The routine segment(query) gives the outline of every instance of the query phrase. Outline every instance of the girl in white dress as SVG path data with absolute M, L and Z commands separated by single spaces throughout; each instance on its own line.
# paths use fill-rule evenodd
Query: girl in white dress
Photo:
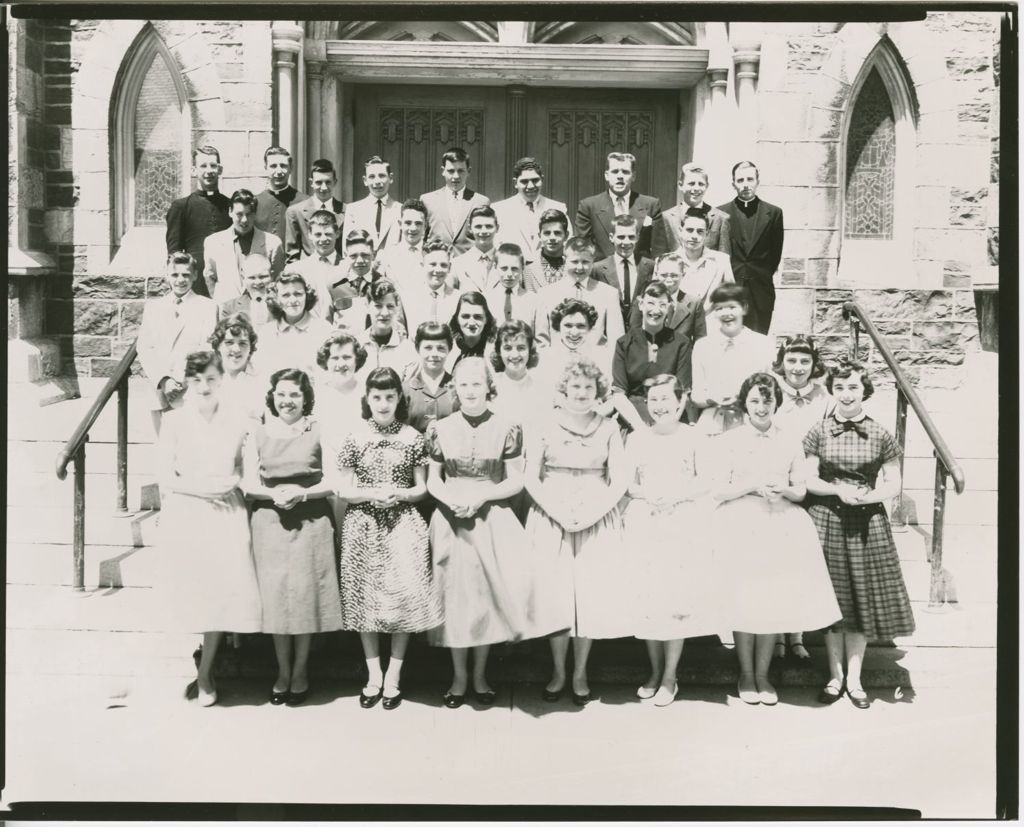
M 263 413 L 265 389 L 252 367 L 252 356 L 255 352 L 258 338 L 250 318 L 244 313 L 239 312 L 220 319 L 209 341 L 212 347 L 220 356 L 224 369 L 224 375 L 219 395 L 221 402 L 247 419 L 259 420 Z

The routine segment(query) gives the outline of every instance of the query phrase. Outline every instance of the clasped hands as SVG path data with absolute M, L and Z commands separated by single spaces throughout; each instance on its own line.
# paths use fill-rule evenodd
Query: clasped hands
M 305 493 L 305 489 L 299 485 L 291 484 L 283 484 L 272 489 L 272 501 L 275 507 L 285 510 L 289 510 L 301 501 Z
M 844 504 L 851 505 L 863 505 L 866 498 L 872 492 L 872 488 L 863 483 L 858 484 L 843 482 L 835 482 L 833 485 L 835 493 Z

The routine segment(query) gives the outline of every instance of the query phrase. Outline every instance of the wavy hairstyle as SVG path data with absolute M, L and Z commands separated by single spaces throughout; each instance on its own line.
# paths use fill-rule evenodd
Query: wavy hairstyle
M 250 356 L 255 353 L 258 337 L 249 316 L 243 312 L 239 312 L 224 317 L 220 319 L 208 340 L 214 351 L 218 351 L 227 335 L 237 336 L 246 335 L 250 348 Z
M 211 366 L 215 367 L 220 374 L 224 374 L 224 370 L 221 357 L 216 351 L 207 350 L 190 352 L 186 357 L 184 371 L 184 378 L 187 379 L 191 377 L 200 375 L 204 372 Z
M 591 331 L 596 326 L 599 316 L 597 311 L 592 304 L 580 299 L 570 297 L 562 300 L 551 312 L 550 317 L 551 328 L 559 332 L 561 323 L 567 315 L 582 314 L 587 320 Z
M 784 376 L 784 357 L 790 353 L 799 353 L 809 355 L 812 360 L 811 378 L 818 378 L 825 375 L 827 369 L 811 336 L 802 334 L 794 336 L 785 337 L 778 349 L 776 358 L 771 369 L 780 376 Z
M 316 359 L 317 364 L 321 369 L 326 370 L 332 347 L 343 347 L 351 344 L 355 357 L 355 371 L 361 370 L 367 359 L 367 352 L 361 343 L 350 333 L 343 331 L 339 331 L 330 335 L 318 349 Z
M 511 339 L 519 335 L 525 336 L 528 350 L 527 368 L 534 368 L 538 363 L 539 357 L 533 330 L 529 324 L 521 320 L 514 319 L 501 325 L 495 335 L 494 349 L 491 354 L 491 365 L 496 372 L 504 372 L 505 364 L 500 354 L 501 346 L 506 339 Z
M 828 371 L 826 382 L 826 389 L 832 394 L 834 379 L 847 379 L 854 373 L 859 374 L 861 382 L 864 388 L 863 401 L 867 401 L 874 394 L 874 385 L 866 368 L 861 362 L 844 357 L 833 367 Z
M 604 374 L 594 361 L 586 357 L 581 356 L 570 360 L 567 364 L 557 384 L 556 389 L 560 394 L 565 395 L 569 380 L 573 377 L 581 377 L 595 381 L 598 401 L 602 401 L 607 398 L 610 388 L 608 381 Z
M 315 397 L 311 380 L 306 372 L 295 368 L 284 368 L 273 373 L 270 378 L 270 387 L 266 395 L 266 406 L 275 417 L 279 415 L 274 400 L 274 395 L 277 385 L 284 380 L 296 383 L 299 387 L 303 395 L 302 415 L 307 416 L 313 411 Z
M 746 378 L 742 384 L 737 399 L 737 405 L 743 412 L 747 414 L 746 401 L 747 397 L 751 391 L 756 388 L 760 393 L 763 399 L 774 399 L 776 409 L 782 404 L 783 394 L 778 381 L 774 375 L 762 372 L 757 372 Z
M 408 398 L 405 392 L 399 374 L 391 367 L 378 367 L 370 372 L 366 380 L 365 393 L 361 400 L 361 414 L 363 419 L 370 420 L 372 416 L 367 397 L 372 389 L 382 391 L 393 390 L 398 393 L 398 402 L 395 414 L 395 419 L 402 422 L 406 421 L 408 417 Z

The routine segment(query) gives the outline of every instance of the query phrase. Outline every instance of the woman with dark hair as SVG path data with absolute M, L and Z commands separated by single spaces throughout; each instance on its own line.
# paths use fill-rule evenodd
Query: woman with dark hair
M 596 344 L 593 330 L 599 319 L 599 314 L 595 307 L 582 299 L 565 298 L 551 311 L 550 324 L 552 332 L 550 345 L 541 352 L 539 369 L 543 375 L 545 384 L 553 386 L 559 383 L 566 367 L 571 362 L 582 357 L 590 359 L 602 372 L 606 378 L 610 380 L 613 357 L 612 347 Z
M 540 390 L 540 384 L 533 372 L 539 361 L 534 332 L 528 323 L 515 319 L 500 326 L 495 337 L 495 346 L 490 360 L 495 372 L 494 380 L 500 412 L 524 428 L 540 414 L 544 413 L 545 401 Z
M 317 294 L 308 286 L 303 274 L 286 268 L 274 284 L 274 293 L 267 306 L 272 319 L 258 331 L 263 344 L 255 366 L 263 377 L 268 377 L 275 372 L 285 368 L 293 368 L 301 370 L 311 377 L 315 375 L 317 350 L 333 328 L 322 318 L 312 316 L 309 311 L 317 304 Z
M 261 631 L 261 607 L 244 500 L 239 489 L 246 422 L 220 404 L 223 370 L 220 356 L 214 351 L 191 352 L 185 360 L 184 379 L 186 390 L 183 406 L 164 416 L 158 447 L 159 485 L 163 496 L 160 523 L 160 541 L 165 572 L 160 582 L 167 587 L 170 606 L 185 629 L 203 633 L 202 655 L 198 667 L 198 699 L 201 706 L 215 705 L 218 696 L 211 669 L 224 632 L 248 633 Z
M 884 504 L 901 491 L 898 445 L 889 432 L 863 412 L 863 402 L 873 394 L 873 384 L 863 365 L 846 360 L 830 371 L 825 385 L 836 401 L 832 415 L 812 428 L 802 442 L 807 461 L 808 511 L 817 529 L 843 618 L 824 634 L 831 678 L 818 697 L 821 703 L 832 704 L 846 692 L 854 706 L 866 709 L 870 703 L 861 683 L 861 669 L 868 639 L 890 639 L 913 634 L 915 623 Z
M 450 415 L 457 405 L 451 374 L 444 368 L 453 344 L 452 334 L 447 324 L 426 321 L 420 324 L 415 333 L 415 347 L 420 361 L 403 377 L 403 386 L 409 409 L 408 424 L 421 433 L 425 432 L 430 423 Z
M 415 350 L 406 336 L 400 320 L 402 309 L 396 286 L 392 281 L 382 278 L 372 283 L 367 290 L 367 300 L 369 312 L 369 327 L 359 335 L 359 339 L 366 349 L 367 359 L 360 381 L 364 380 L 367 373 L 382 367 L 391 367 L 401 376 L 416 360 Z
M 431 577 L 430 556 L 426 524 L 414 505 L 426 495 L 426 450 L 423 436 L 403 421 L 409 413 L 400 378 L 392 368 L 375 368 L 367 377 L 362 406 L 363 424 L 343 440 L 338 460 L 341 477 L 337 493 L 348 505 L 342 530 L 340 559 L 343 629 L 359 632 L 369 675 L 359 697 L 362 708 L 371 708 L 383 697 L 384 709 L 395 709 L 402 701 L 400 686 L 402 665 L 411 634 L 436 628 L 443 620 L 440 600 Z M 391 635 L 390 656 L 386 674 L 382 671 L 379 636 Z
M 252 356 L 255 352 L 258 337 L 248 315 L 244 313 L 233 313 L 221 319 L 209 339 L 211 345 L 221 358 L 224 370 L 221 392 L 222 402 L 249 419 L 259 419 L 264 407 L 260 383 L 252 368 Z
M 312 634 L 341 628 L 341 608 L 334 554 L 335 542 L 333 516 L 327 498 L 334 492 L 324 479 L 320 424 L 311 417 L 315 398 L 309 377 L 301 370 L 287 368 L 273 373 L 265 402 L 270 415 L 252 432 L 245 453 L 245 491 L 252 504 L 252 537 L 263 607 L 263 632 L 272 634 L 279 671 L 269 696 L 272 705 L 303 703 L 309 691 L 307 668 Z
M 814 526 L 799 504 L 807 494 L 803 457 L 798 439 L 779 431 L 772 420 L 783 395 L 775 377 L 767 373 L 756 373 L 744 379 L 736 400 L 745 415 L 745 424 L 721 436 L 719 464 L 713 471 L 712 495 L 720 503 L 712 524 L 719 624 L 733 630 L 739 666 L 738 695 L 744 703 L 774 705 L 779 698 L 767 675 L 777 634 L 785 629 L 818 629 L 828 626 L 840 616 Z
M 496 322 L 488 306 L 484 295 L 476 291 L 468 291 L 461 295 L 449 325 L 453 335 L 454 347 L 446 363 L 446 368 L 451 374 L 461 358 L 474 357 L 489 358 L 496 327 Z

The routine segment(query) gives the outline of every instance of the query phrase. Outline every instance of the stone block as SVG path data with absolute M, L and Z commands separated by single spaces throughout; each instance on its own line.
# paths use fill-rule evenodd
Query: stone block
M 959 351 L 962 359 L 962 352 L 976 344 L 978 336 L 977 325 L 958 322 L 944 322 L 915 322 L 913 326 L 913 349 L 921 351 Z
M 795 229 L 786 231 L 784 241 L 784 255 L 791 257 L 816 258 L 838 258 L 839 252 L 839 233 L 835 231 L 814 229 Z
M 198 130 L 195 136 L 196 145 L 212 145 L 220 151 L 222 162 L 226 176 L 237 178 L 249 172 L 249 135 L 244 131 L 228 131 L 213 129 Z M 268 131 L 268 142 L 262 145 L 259 151 L 259 162 L 262 167 L 262 152 L 270 144 Z M 222 179 L 220 189 L 228 195 L 232 191 Z
M 790 183 L 785 164 L 785 146 L 782 142 L 759 141 L 756 148 L 760 179 L 764 186 L 784 185 Z M 259 155 L 254 157 L 262 157 L 262 148 Z M 728 169 L 726 169 L 726 177 L 728 177 Z
M 75 297 L 117 299 L 136 299 L 145 297 L 145 279 L 141 277 L 106 275 L 88 275 L 75 278 L 73 288 Z
M 961 260 L 977 263 L 984 262 L 986 253 L 986 231 L 984 227 L 977 228 L 950 228 L 945 230 L 917 229 L 914 233 L 914 256 L 925 259 L 948 260 Z
M 921 114 L 918 120 L 917 131 L 920 141 L 927 143 L 948 143 L 955 142 L 959 136 L 959 125 L 958 112 L 951 107 L 946 109 L 936 110 Z
M 943 268 L 943 262 L 930 259 L 914 259 L 913 266 L 916 279 L 915 284 L 918 289 L 936 289 L 944 287 Z
M 181 74 L 185 87 L 187 100 L 195 100 L 218 99 L 221 93 L 220 77 L 214 64 L 206 63 L 201 65 L 190 67 Z
M 147 277 L 145 281 L 146 297 L 158 297 L 164 295 L 170 289 L 165 277 Z
M 59 341 L 64 357 L 108 357 L 112 356 L 111 347 L 111 338 L 104 336 L 75 335 L 60 337 Z
M 987 218 L 987 197 L 988 193 L 987 188 L 977 189 L 966 189 L 952 188 L 950 192 L 950 202 L 949 225 L 954 226 L 980 227 L 985 226 Z
M 950 188 L 946 186 L 917 186 L 915 190 L 914 219 L 916 227 L 925 228 L 943 228 L 948 226 L 950 213 Z
M 999 227 L 988 227 L 987 234 L 986 248 L 988 263 L 991 266 L 999 266 Z
M 69 244 L 73 242 L 74 213 L 72 209 L 48 209 L 45 215 L 44 226 L 47 239 L 52 243 L 60 243 Z
M 997 136 L 990 141 L 989 176 L 990 183 L 999 183 L 1000 178 L 999 174 L 1000 166 L 1000 139 Z
M 955 83 L 947 78 L 945 78 L 915 85 L 915 92 L 918 101 L 919 113 L 923 115 L 932 112 L 948 110 L 954 107 L 958 98 Z
M 787 60 L 786 67 L 788 72 L 797 73 L 816 73 L 822 68 L 828 56 L 833 38 L 813 36 L 790 37 L 786 42 L 787 52 Z
M 805 136 L 809 111 L 807 95 L 801 92 L 765 91 L 758 94 L 758 109 L 760 116 L 760 128 L 759 137 L 766 140 L 802 140 Z
M 948 320 L 952 313 L 953 295 L 948 291 L 908 290 L 873 290 L 869 289 L 856 291 L 856 299 L 873 320 Z
M 242 80 L 246 77 L 246 73 L 244 65 L 240 62 L 216 62 L 215 67 L 219 79 L 223 83 Z
M 144 301 L 125 301 L 120 304 L 119 329 L 118 337 L 126 339 L 134 337 L 138 335 L 138 331 L 141 324 L 145 303 Z
M 807 259 L 807 274 L 806 283 L 811 286 L 826 286 L 836 281 L 838 277 L 838 260 L 830 258 L 822 259 Z
M 109 210 L 112 203 L 111 183 L 109 171 L 105 168 L 101 171 L 86 171 L 76 172 L 76 179 L 78 187 L 78 206 L 84 210 L 99 211 Z M 109 229 L 106 235 L 109 236 Z
M 243 58 L 243 48 L 241 42 L 237 41 L 233 42 L 213 43 L 209 44 L 209 56 L 215 63 L 220 62 L 241 62 Z
M 64 154 L 71 153 L 74 162 L 66 163 L 66 168 L 73 169 L 78 173 L 97 172 L 107 173 L 110 165 L 110 136 L 108 131 L 104 129 L 89 129 L 74 128 L 63 131 L 62 147 Z
M 838 142 L 810 141 L 808 142 L 793 142 L 785 144 L 785 171 L 786 183 L 793 185 L 838 184 L 837 164 Z
M 954 293 L 954 316 L 959 319 L 977 322 L 977 314 L 975 300 L 975 293 L 971 290 L 956 290 Z
M 918 145 L 917 162 L 917 185 L 938 185 L 968 187 L 975 186 L 980 182 L 988 180 L 991 148 L 987 143 L 931 144 L 923 144 Z
M 784 212 L 785 227 L 787 231 L 791 229 L 806 228 L 809 224 L 807 207 L 808 195 L 808 188 L 801 186 L 788 186 L 775 184 L 762 186 L 759 191 L 759 195 L 765 200 L 782 207 Z
M 807 227 L 821 229 L 838 228 L 839 200 L 839 188 L 835 186 L 816 186 L 806 189 L 806 203 Z M 788 219 L 788 206 L 784 206 L 785 213 Z
M 207 131 L 224 128 L 228 123 L 225 116 L 225 108 L 223 102 L 220 98 L 190 100 L 190 105 L 193 118 L 193 128 Z
M 997 18 L 992 14 L 981 12 L 943 12 L 929 11 L 925 19 L 925 25 L 929 30 L 939 32 L 947 32 L 959 37 L 965 33 L 978 32 L 991 32 L 995 30 Z
M 969 288 L 971 284 L 971 277 L 972 267 L 969 263 L 958 261 L 945 261 L 943 267 L 943 287 L 948 288 Z
M 271 77 L 272 71 L 272 50 L 270 21 L 249 21 L 243 24 L 242 32 L 244 63 L 247 74 L 251 77 Z
M 93 245 L 109 243 L 111 229 L 110 224 L 110 214 L 108 210 L 87 210 L 79 208 L 75 210 L 73 218 L 74 226 L 74 238 L 76 245 Z
M 849 330 L 849 321 L 843 317 L 843 304 L 839 302 L 825 302 L 817 301 L 814 309 L 813 326 L 813 332 L 814 336 L 825 335 L 846 335 Z
M 234 102 L 225 102 L 223 107 L 225 123 L 242 128 L 259 128 L 264 126 L 269 122 L 271 115 L 271 109 L 269 104 L 262 103 Z
M 74 302 L 73 315 L 73 329 L 76 334 L 86 334 L 104 336 L 113 336 L 117 334 L 117 305 L 116 301 L 96 300 L 79 300 Z
M 815 105 L 830 108 L 843 108 L 849 100 L 851 88 L 850 84 L 820 72 L 810 86 L 811 98 Z
M 843 111 L 837 108 L 827 108 L 814 106 L 809 109 L 808 119 L 807 138 L 812 140 L 817 139 L 836 141 L 840 139 L 842 127 Z
M 802 272 L 785 271 L 781 273 L 780 278 L 781 285 L 786 286 L 798 286 L 806 284 L 806 275 Z

